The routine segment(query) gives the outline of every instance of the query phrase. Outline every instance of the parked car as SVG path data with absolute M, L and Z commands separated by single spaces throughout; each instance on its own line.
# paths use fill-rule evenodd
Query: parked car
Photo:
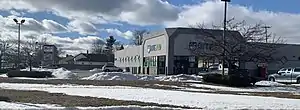
M 105 65 L 102 67 L 102 71 L 107 72 L 123 72 L 123 69 L 120 68 L 113 65 Z
M 280 69 L 277 73 L 269 75 L 268 76 L 268 80 L 271 81 L 277 82 L 288 83 L 296 83 L 300 84 L 300 67 L 295 67 L 297 68 L 284 68 Z

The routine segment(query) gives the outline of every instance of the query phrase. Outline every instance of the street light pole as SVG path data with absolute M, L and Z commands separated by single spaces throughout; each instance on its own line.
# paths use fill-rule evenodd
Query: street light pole
M 225 34 L 226 30 L 226 26 L 227 18 L 226 20 L 227 14 L 227 6 L 228 2 L 232 1 L 230 0 L 220 0 L 223 1 L 225 6 L 224 7 L 224 19 L 223 24 L 224 22 L 223 27 L 223 51 L 222 66 L 222 74 L 224 77 L 225 71 L 224 67 L 225 68 L 224 64 L 225 66 L 225 59 L 226 53 L 225 55 L 226 51 L 225 50 L 226 46 L 225 48 L 226 44 L 225 46 L 226 42 L 226 32 Z
M 271 26 L 270 26 L 264 25 L 266 26 L 261 27 L 265 29 L 266 40 L 266 44 L 268 41 L 268 28 L 271 28 Z
M 21 23 L 20 21 L 19 23 L 17 19 L 13 19 L 18 26 L 18 67 L 19 67 L 21 62 L 20 55 L 20 35 L 21 31 L 20 33 L 21 29 L 21 25 L 25 22 L 24 18 L 22 21 L 21 19 Z

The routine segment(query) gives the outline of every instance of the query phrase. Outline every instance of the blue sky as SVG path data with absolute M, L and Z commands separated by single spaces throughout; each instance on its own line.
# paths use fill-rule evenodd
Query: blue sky
M 8 20 L 12 18 L 27 19 L 33 20 L 27 23 L 37 23 L 33 26 L 40 25 L 45 28 L 38 30 L 29 30 L 24 32 L 25 35 L 35 33 L 35 36 L 43 36 L 49 37 L 50 41 L 61 45 L 65 49 L 72 53 L 78 44 L 82 45 L 82 51 L 89 47 L 88 45 L 94 40 L 99 38 L 104 39 L 110 35 L 113 35 L 117 39 L 125 44 L 129 44 L 132 33 L 135 30 L 145 29 L 150 31 L 157 30 L 167 27 L 182 27 L 201 22 L 205 23 L 220 22 L 222 18 L 223 4 L 218 0 L 134 0 L 115 0 L 111 1 L 107 0 L 100 1 L 92 0 L 89 2 L 83 2 L 80 0 L 67 0 L 63 1 L 55 0 L 52 1 L 42 0 L 37 1 L 31 0 L 4 2 L 8 0 L 0 1 L 0 3 L 5 8 L 0 8 L 0 14 L 4 20 Z M 300 41 L 290 40 L 298 37 L 298 26 L 300 29 L 300 24 L 295 22 L 300 20 L 300 10 L 296 8 L 300 5 L 300 0 L 233 0 L 230 3 L 229 13 L 228 17 L 234 17 L 240 20 L 244 20 L 249 21 L 249 24 L 262 21 L 273 27 L 270 31 L 286 38 L 293 43 L 298 43 Z M 9 29 L 4 29 L 2 34 L 14 36 Z M 12 25 L 11 21 L 7 22 L 3 21 L 4 27 Z M 62 43 L 60 41 L 72 43 L 70 44 Z M 286 30 L 282 30 L 283 26 Z M 98 6 L 93 4 L 100 4 Z M 286 21 L 283 23 L 279 22 Z

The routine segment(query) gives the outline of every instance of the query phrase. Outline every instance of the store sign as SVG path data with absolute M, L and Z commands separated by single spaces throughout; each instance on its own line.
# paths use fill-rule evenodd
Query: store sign
M 161 44 L 156 44 L 154 45 L 148 45 L 147 48 L 148 53 L 152 52 L 153 51 L 157 51 L 161 50 Z
M 189 49 L 194 50 L 200 47 L 201 47 L 202 43 L 198 42 L 189 42 Z
M 53 46 L 44 46 L 44 52 L 53 52 Z
M 211 49 L 211 45 L 206 43 L 200 42 L 189 42 L 188 48 L 191 50 L 203 49 L 202 50 L 204 49 L 209 50 Z

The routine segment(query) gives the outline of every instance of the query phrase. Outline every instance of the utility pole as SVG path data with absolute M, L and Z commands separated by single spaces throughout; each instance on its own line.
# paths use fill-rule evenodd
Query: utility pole
M 265 29 L 266 44 L 267 42 L 268 44 L 268 29 L 272 27 L 270 26 L 264 25 L 266 26 L 261 27 Z
M 226 32 L 225 34 L 226 30 L 226 26 L 227 18 L 226 20 L 227 14 L 227 6 L 228 2 L 232 1 L 230 0 L 220 0 L 223 1 L 225 6 L 224 7 L 224 19 L 223 24 L 224 22 L 223 27 L 223 51 L 222 66 L 222 74 L 224 77 L 225 73 L 225 68 L 224 70 L 225 66 L 223 65 L 225 65 L 225 61 L 226 51 L 225 50 L 226 46 L 225 48 L 226 44 Z

